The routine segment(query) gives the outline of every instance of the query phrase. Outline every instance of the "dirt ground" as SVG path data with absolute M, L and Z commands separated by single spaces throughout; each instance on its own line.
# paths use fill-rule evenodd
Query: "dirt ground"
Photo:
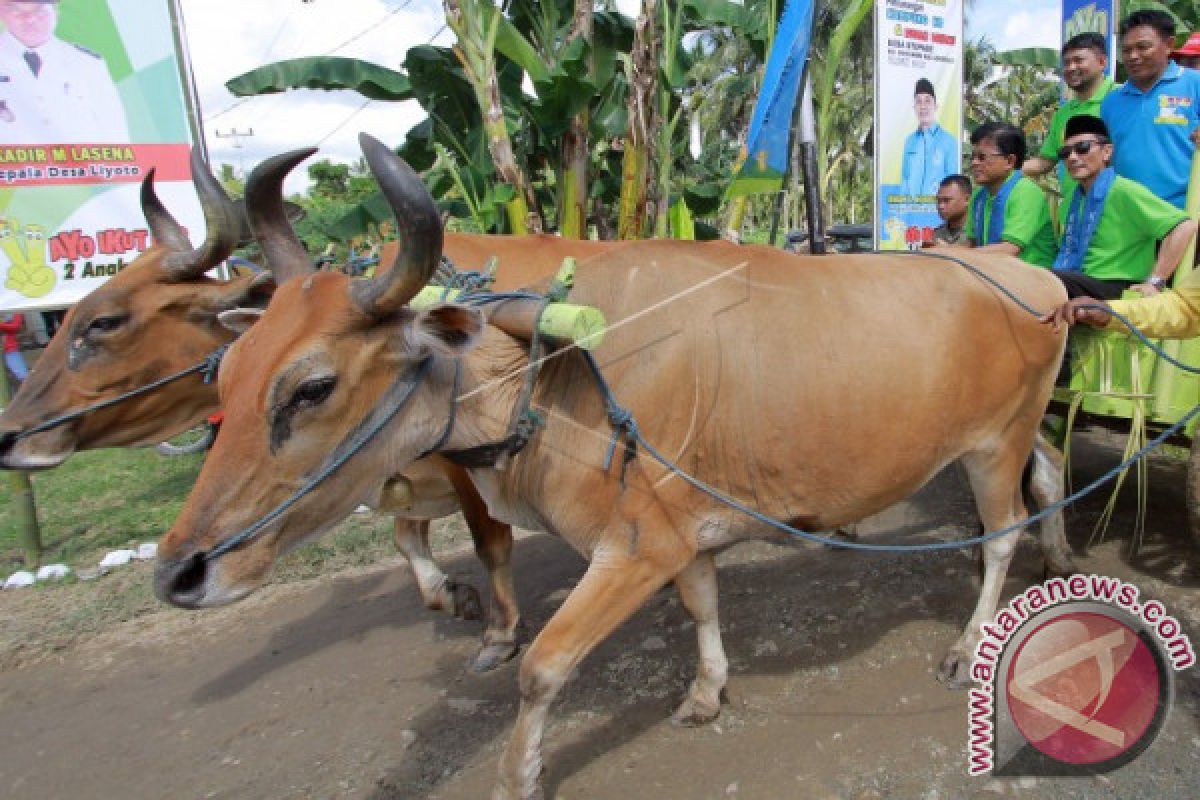
M 487 676 L 468 675 L 462 667 L 478 641 L 479 625 L 435 615 L 421 607 L 407 568 L 392 558 L 385 563 L 264 590 L 238 606 L 200 614 L 166 609 L 0 674 L 0 794 L 7 798 L 486 798 L 516 707 L 515 662 Z M 606 800 L 728 798 L 1136 798 L 1200 796 L 1200 682 L 1194 669 L 1178 675 L 1176 702 L 1162 734 L 1146 754 L 1113 774 L 1085 779 L 980 780 L 966 776 L 966 692 L 946 690 L 932 677 L 936 663 L 964 624 L 975 596 L 975 562 L 968 552 L 905 556 L 859 554 L 808 545 L 751 544 L 721 556 L 722 626 L 730 662 L 729 703 L 716 722 L 698 729 L 675 728 L 666 720 L 694 673 L 695 635 L 673 592 L 665 590 L 585 661 L 554 707 L 545 745 L 547 797 Z M 1200 634 L 1200 595 L 1190 574 L 1183 507 L 1183 464 L 1159 459 L 1152 466 L 1147 542 L 1137 560 L 1123 556 L 1133 513 L 1131 492 L 1105 542 L 1080 559 L 1083 569 L 1129 579 L 1177 615 L 1194 641 Z M 960 477 L 950 469 L 916 497 L 870 521 L 864 533 L 915 542 L 972 534 L 976 525 Z M 528 634 L 539 630 L 583 571 L 583 560 L 549 535 L 529 535 L 517 543 L 517 578 Z M 1091 435 L 1077 446 L 1077 483 L 1115 462 L 1115 442 Z M 1039 556 L 1031 539 L 1023 544 L 1009 577 L 1010 595 L 1039 577 Z M 1081 547 L 1104 503 L 1089 499 L 1068 519 L 1072 542 Z M 462 548 L 441 559 L 451 570 L 482 586 L 482 570 Z M 12 610 L 0 595 L 0 615 Z

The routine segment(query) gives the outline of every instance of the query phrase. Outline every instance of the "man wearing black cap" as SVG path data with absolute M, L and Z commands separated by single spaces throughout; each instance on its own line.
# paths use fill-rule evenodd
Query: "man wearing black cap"
M 1058 155 L 1078 185 L 1069 200 L 1062 242 L 1053 270 L 1066 286 L 1069 297 L 1088 296 L 1115 300 L 1130 286 L 1145 295 L 1158 294 L 1166 285 L 1196 231 L 1196 223 L 1172 204 L 1159 198 L 1139 183 L 1117 176 L 1111 165 L 1114 149 L 1105 123 L 1097 116 L 1078 115 L 1067 121 L 1063 146 Z M 1155 246 L 1162 242 L 1156 257 Z
M 943 177 L 958 171 L 958 146 L 953 136 L 939 126 L 937 118 L 937 103 L 933 85 L 927 78 L 920 78 L 916 83 L 914 93 L 914 107 L 919 127 L 905 139 L 900 193 L 912 196 L 934 196 Z
M 0 34 L 0 144 L 74 143 L 127 143 L 129 138 L 123 105 L 104 60 L 96 53 L 53 36 L 58 12 L 58 0 L 0 0 L 0 21 L 5 29 Z

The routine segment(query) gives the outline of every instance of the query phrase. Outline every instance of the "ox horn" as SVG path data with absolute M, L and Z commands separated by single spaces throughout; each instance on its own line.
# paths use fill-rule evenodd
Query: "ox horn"
M 390 269 L 377 271 L 376 277 L 352 281 L 350 287 L 351 300 L 363 311 L 372 315 L 381 315 L 400 308 L 428 283 L 440 261 L 443 242 L 442 224 L 437 206 L 418 175 L 388 147 L 373 137 L 362 132 L 359 141 L 367 163 L 393 210 L 402 245 Z
M 234 205 L 204 161 L 198 146 L 193 146 L 191 154 L 192 180 L 201 204 L 208 232 L 206 240 L 197 248 L 171 254 L 164 260 L 164 268 L 173 280 L 180 281 L 196 278 L 228 257 L 235 249 L 239 226 Z
M 278 283 L 315 271 L 309 255 L 289 222 L 283 196 L 283 182 L 292 169 L 301 162 L 317 152 L 317 148 L 309 147 L 290 151 L 265 160 L 253 170 L 247 180 L 245 192 L 245 210 L 251 231 L 260 244 L 268 266 Z
M 141 184 L 140 200 L 141 208 L 155 243 L 163 245 L 172 250 L 179 251 L 188 251 L 193 247 L 183 228 L 163 205 L 155 192 L 154 184 L 155 168 L 150 168 Z

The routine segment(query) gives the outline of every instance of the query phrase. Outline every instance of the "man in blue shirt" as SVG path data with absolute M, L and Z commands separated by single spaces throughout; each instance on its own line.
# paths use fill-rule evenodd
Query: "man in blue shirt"
M 1131 13 L 1119 27 L 1121 55 L 1128 75 L 1127 83 L 1107 94 L 1101 106 L 1101 116 L 1109 130 L 1115 150 L 1114 167 L 1117 174 L 1142 184 L 1159 197 L 1180 208 L 1184 207 L 1200 115 L 1200 72 L 1180 67 L 1170 59 L 1174 34 L 1174 20 L 1164 11 L 1146 9 Z
M 937 120 L 937 101 L 932 83 L 927 78 L 920 78 L 916 83 L 914 94 L 914 107 L 919 127 L 905 139 L 900 194 L 915 196 L 934 196 L 943 178 L 958 171 L 959 165 L 959 155 L 958 144 L 952 135 L 940 127 Z

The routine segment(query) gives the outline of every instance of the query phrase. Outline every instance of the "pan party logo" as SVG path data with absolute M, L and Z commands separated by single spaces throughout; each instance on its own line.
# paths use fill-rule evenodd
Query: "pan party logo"
M 4 287 L 17 292 L 29 298 L 38 298 L 46 295 L 54 288 L 57 278 L 55 271 L 46 262 L 47 250 L 44 226 L 30 223 L 23 226 L 20 221 L 13 218 L 0 217 L 0 248 L 8 258 L 9 264 Z

